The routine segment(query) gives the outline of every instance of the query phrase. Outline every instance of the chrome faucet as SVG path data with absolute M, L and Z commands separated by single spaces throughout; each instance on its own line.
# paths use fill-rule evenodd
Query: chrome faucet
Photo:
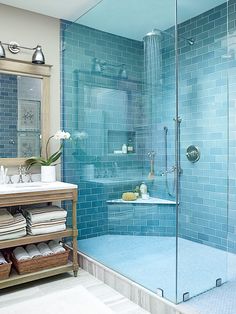
M 33 181 L 32 177 L 32 173 L 30 172 L 27 173 L 27 174 L 29 178 L 28 181 L 28 183 L 32 183 Z
M 19 178 L 18 183 L 24 183 L 23 178 L 24 173 L 25 175 L 25 166 L 24 168 L 21 164 L 18 169 Z

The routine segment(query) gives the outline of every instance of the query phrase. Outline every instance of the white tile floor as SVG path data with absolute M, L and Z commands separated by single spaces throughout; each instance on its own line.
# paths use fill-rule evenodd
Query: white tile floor
M 8 304 L 15 304 L 17 310 L 13 314 L 33 314 L 33 311 L 25 311 L 21 312 L 17 306 L 22 301 L 30 299 L 37 299 L 52 292 L 59 292 L 80 286 L 81 286 L 92 296 L 97 298 L 108 310 L 112 310 L 116 314 L 147 314 L 149 313 L 122 295 L 88 273 L 80 269 L 78 278 L 74 278 L 72 275 L 68 274 L 52 277 L 42 280 L 2 290 L 0 300 L 0 314 L 8 314 Z M 195 313 L 200 314 L 236 314 L 236 281 L 225 283 L 221 288 L 214 289 L 177 306 L 177 309 L 182 312 L 189 314 Z M 94 306 L 93 314 L 99 313 L 95 305 Z M 87 314 L 92 312 L 77 312 L 81 314 Z M 51 314 L 57 314 L 52 312 Z
M 91 296 L 95 297 L 101 301 L 107 308 L 118 314 L 149 314 L 147 312 L 108 286 L 89 274 L 83 270 L 79 270 L 79 276 L 76 278 L 68 274 L 61 275 L 56 277 L 53 277 L 12 288 L 5 289 L 1 291 L 0 306 L 0 314 L 6 314 L 8 310 L 8 304 L 16 304 L 25 300 L 34 298 L 35 299 L 42 297 L 44 295 L 48 295 L 49 292 L 55 292 L 69 289 L 77 286 L 81 286 L 85 288 Z M 13 313 L 20 314 L 24 314 L 29 313 L 25 311 L 22 313 L 18 310 Z M 99 313 L 96 310 L 96 306 L 95 304 L 93 314 Z M 78 313 L 83 314 L 88 314 L 84 312 L 80 312 L 78 307 Z M 33 314 L 33 311 L 28 312 Z

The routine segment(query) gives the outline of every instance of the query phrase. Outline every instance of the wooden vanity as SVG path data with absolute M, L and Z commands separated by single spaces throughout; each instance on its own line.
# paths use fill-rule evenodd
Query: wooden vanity
M 25 245 L 32 243 L 37 243 L 61 238 L 72 237 L 73 241 L 73 245 L 72 262 L 68 262 L 68 265 L 48 269 L 37 272 L 24 275 L 19 275 L 13 271 L 8 279 L 2 280 L 0 282 L 0 289 L 20 284 L 63 273 L 73 271 L 75 276 L 77 276 L 78 268 L 77 243 L 77 235 L 78 237 L 76 208 L 77 200 L 77 185 L 70 184 L 61 182 L 47 183 L 38 182 L 33 184 L 24 184 L 4 185 L 0 186 L 0 208 L 12 206 L 37 204 L 44 203 L 50 203 L 58 201 L 63 201 L 67 200 L 72 201 L 72 228 L 68 228 L 63 231 L 40 235 L 34 236 L 28 235 L 24 237 L 15 239 L 0 241 L 0 249 L 12 248 L 13 247 Z

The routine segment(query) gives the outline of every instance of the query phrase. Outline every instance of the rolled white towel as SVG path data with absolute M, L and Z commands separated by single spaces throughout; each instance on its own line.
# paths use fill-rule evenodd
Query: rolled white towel
M 42 255 L 35 244 L 30 244 L 26 246 L 26 250 L 30 257 L 33 258 L 42 256 Z
M 27 252 L 23 247 L 16 247 L 13 251 L 13 253 L 15 257 L 18 261 L 28 260 L 31 259 L 31 258 Z
M 49 248 L 54 252 L 52 253 L 58 254 L 56 253 L 61 253 L 65 252 L 65 250 L 57 241 L 53 240 L 51 240 L 48 244 Z
M 54 254 L 53 252 L 46 243 L 39 243 L 37 246 L 38 249 L 43 256 L 48 256 Z
M 0 251 L 0 265 L 5 264 L 7 264 L 7 262 L 4 257 L 2 253 Z

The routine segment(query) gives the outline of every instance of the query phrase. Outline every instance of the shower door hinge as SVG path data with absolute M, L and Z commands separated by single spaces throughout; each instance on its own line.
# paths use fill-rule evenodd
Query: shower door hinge
M 191 293 L 187 292 L 183 294 L 183 302 L 185 302 L 189 300 L 190 298 L 190 294 Z
M 157 288 L 157 292 L 156 292 L 158 296 L 163 297 L 164 297 L 164 290 L 160 288 Z
M 216 287 L 220 287 L 222 284 L 222 278 L 218 278 L 216 281 Z

